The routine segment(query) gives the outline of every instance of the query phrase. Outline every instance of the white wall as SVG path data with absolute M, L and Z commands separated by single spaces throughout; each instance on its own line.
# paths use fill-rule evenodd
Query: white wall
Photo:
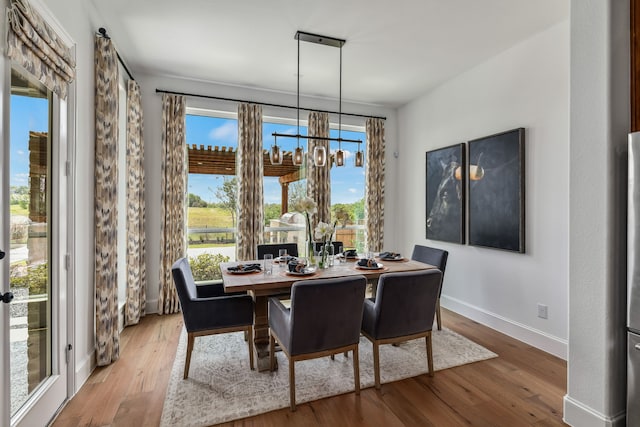
M 626 142 L 629 129 L 629 3 L 616 0 L 572 0 L 571 5 L 571 38 L 570 195 L 570 320 L 568 374 L 568 387 L 564 408 L 564 420 L 575 427 L 625 425 L 626 309 Z
M 158 214 L 160 207 L 160 193 L 162 180 L 160 166 L 161 160 L 162 94 L 156 93 L 156 89 L 165 90 L 287 105 L 296 105 L 295 93 L 289 94 L 215 84 L 183 79 L 143 75 L 134 75 L 141 86 L 144 122 L 146 193 L 147 224 L 146 228 L 147 246 L 147 313 L 157 312 L 157 304 L 159 281 L 159 252 L 160 218 Z M 396 175 L 393 152 L 397 147 L 395 110 L 369 105 L 350 103 L 343 101 L 343 112 L 387 117 L 385 125 L 386 134 L 387 186 L 394 189 Z M 237 112 L 237 103 L 192 97 L 187 97 L 187 107 L 203 108 L 224 111 Z M 301 97 L 300 105 L 304 107 L 315 108 L 337 111 L 338 104 L 337 100 Z M 295 119 L 297 111 L 271 107 L 263 107 L 263 115 Z M 396 218 L 399 214 L 393 192 L 388 191 L 385 206 L 387 218 Z M 390 230 L 389 219 L 385 223 L 386 241 L 392 246 L 396 246 L 395 236 Z M 343 124 L 363 125 L 365 119 L 343 116 Z M 301 110 L 301 119 L 306 119 L 308 113 Z M 337 116 L 329 119 L 337 122 Z M 292 80 L 293 87 L 296 80 Z
M 448 250 L 449 256 L 443 289 L 442 305 L 566 359 L 568 307 L 568 179 L 569 22 L 565 21 L 538 34 L 451 80 L 400 109 L 398 117 L 400 155 L 398 169 L 398 204 L 403 207 L 396 223 L 399 249 L 410 254 L 413 244 L 431 245 Z M 431 150 L 512 129 L 525 127 L 526 191 L 526 253 L 522 254 L 429 240 L 425 240 L 425 152 Z M 548 320 L 537 318 L 537 303 L 548 305 Z

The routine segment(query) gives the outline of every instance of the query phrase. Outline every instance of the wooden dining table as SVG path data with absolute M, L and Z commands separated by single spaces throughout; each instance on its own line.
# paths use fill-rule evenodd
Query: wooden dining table
M 291 275 L 285 266 L 274 265 L 272 274 L 265 274 L 261 271 L 242 274 L 228 272 L 228 267 L 234 267 L 239 264 L 258 263 L 262 265 L 263 260 L 221 263 L 222 277 L 225 292 L 239 292 L 246 291 L 254 298 L 254 312 L 253 337 L 255 356 L 259 372 L 269 370 L 269 336 L 268 313 L 268 298 L 277 295 L 285 295 L 290 292 L 291 286 L 296 282 L 303 280 L 325 279 L 361 275 L 365 276 L 368 281 L 376 281 L 383 273 L 417 271 L 437 268 L 431 265 L 408 259 L 403 259 L 396 261 L 380 261 L 383 266 L 379 269 L 361 269 L 355 261 L 348 260 L 341 263 L 336 261 L 333 266 L 325 269 L 318 269 L 312 274 L 304 276 Z

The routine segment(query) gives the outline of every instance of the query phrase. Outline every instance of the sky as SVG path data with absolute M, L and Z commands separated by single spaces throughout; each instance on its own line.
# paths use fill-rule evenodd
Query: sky
M 10 134 L 10 186 L 28 186 L 29 160 L 28 142 L 29 140 L 29 131 L 48 132 L 48 99 L 12 95 L 10 109 L 11 113 Z
M 237 148 L 237 120 L 193 115 L 187 115 L 186 124 L 186 134 L 187 144 L 194 144 L 208 146 L 224 146 Z M 342 149 L 345 153 L 345 166 L 331 168 L 331 174 L 332 204 L 341 203 L 352 203 L 364 198 L 365 178 L 365 167 L 354 167 L 354 158 L 357 144 L 351 143 L 342 143 Z M 223 182 L 224 177 L 216 175 L 194 175 L 189 176 L 188 191 L 199 196 L 207 202 L 216 202 L 215 191 Z M 274 141 L 273 132 L 295 134 L 297 130 L 295 125 L 276 124 L 263 122 L 263 141 L 265 149 L 269 149 Z M 281 203 L 281 190 L 277 177 L 266 177 L 264 184 L 264 203 Z M 342 130 L 341 138 L 362 140 L 361 150 L 365 149 L 365 133 Z M 296 138 L 278 138 L 278 145 L 285 151 L 292 151 L 296 146 Z M 338 150 L 338 142 L 330 141 L 331 152 Z M 337 129 L 331 129 L 330 137 L 338 137 Z M 306 136 L 307 128 L 301 126 L 300 133 Z M 301 140 L 302 145 L 306 153 L 306 140 Z

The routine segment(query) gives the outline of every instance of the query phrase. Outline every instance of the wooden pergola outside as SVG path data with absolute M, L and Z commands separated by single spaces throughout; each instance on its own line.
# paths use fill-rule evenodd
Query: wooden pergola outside
M 234 147 L 218 146 L 208 146 L 192 144 L 187 144 L 188 154 L 188 173 L 218 175 L 236 175 L 236 155 L 237 151 Z M 277 177 L 281 187 L 281 199 L 282 213 L 288 212 L 288 188 L 290 183 L 298 181 L 305 178 L 305 169 L 300 166 L 294 165 L 292 161 L 292 152 L 288 151 L 282 151 L 283 157 L 283 161 L 281 165 L 272 165 L 270 159 L 268 150 L 263 150 L 264 177 Z

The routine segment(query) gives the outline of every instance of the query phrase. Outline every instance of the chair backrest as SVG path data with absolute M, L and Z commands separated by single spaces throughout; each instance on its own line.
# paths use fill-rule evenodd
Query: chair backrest
M 265 254 L 271 254 L 275 257 L 279 256 L 279 249 L 286 249 L 288 254 L 288 255 L 296 257 L 298 256 L 298 247 L 296 243 L 280 243 L 276 244 L 257 244 L 257 255 L 258 259 L 263 259 Z
M 172 265 L 172 274 L 174 282 L 183 312 L 188 309 L 191 301 L 192 300 L 197 298 L 197 289 L 187 258 L 180 258 Z
M 441 270 L 444 276 L 447 261 L 448 257 L 448 251 L 436 248 L 425 246 L 415 245 L 413 250 L 412 259 L 418 261 L 432 265 L 436 266 L 440 270 Z
M 351 345 L 359 342 L 360 329 L 362 320 L 366 283 L 366 278 L 362 275 L 344 278 L 310 280 L 297 282 L 292 286 L 291 299 L 291 324 L 290 351 L 291 355 L 310 353 Z
M 343 246 L 343 242 L 339 241 L 332 241 L 332 244 L 334 248 L 334 254 L 338 254 L 339 252 L 340 247 Z M 315 242 L 315 251 L 318 252 L 321 250 L 322 246 L 322 242 Z
M 439 269 L 395 273 L 387 273 L 380 276 L 374 306 L 375 318 L 374 333 L 378 339 L 409 335 L 427 331 L 432 329 L 438 296 L 441 283 L 442 274 Z

